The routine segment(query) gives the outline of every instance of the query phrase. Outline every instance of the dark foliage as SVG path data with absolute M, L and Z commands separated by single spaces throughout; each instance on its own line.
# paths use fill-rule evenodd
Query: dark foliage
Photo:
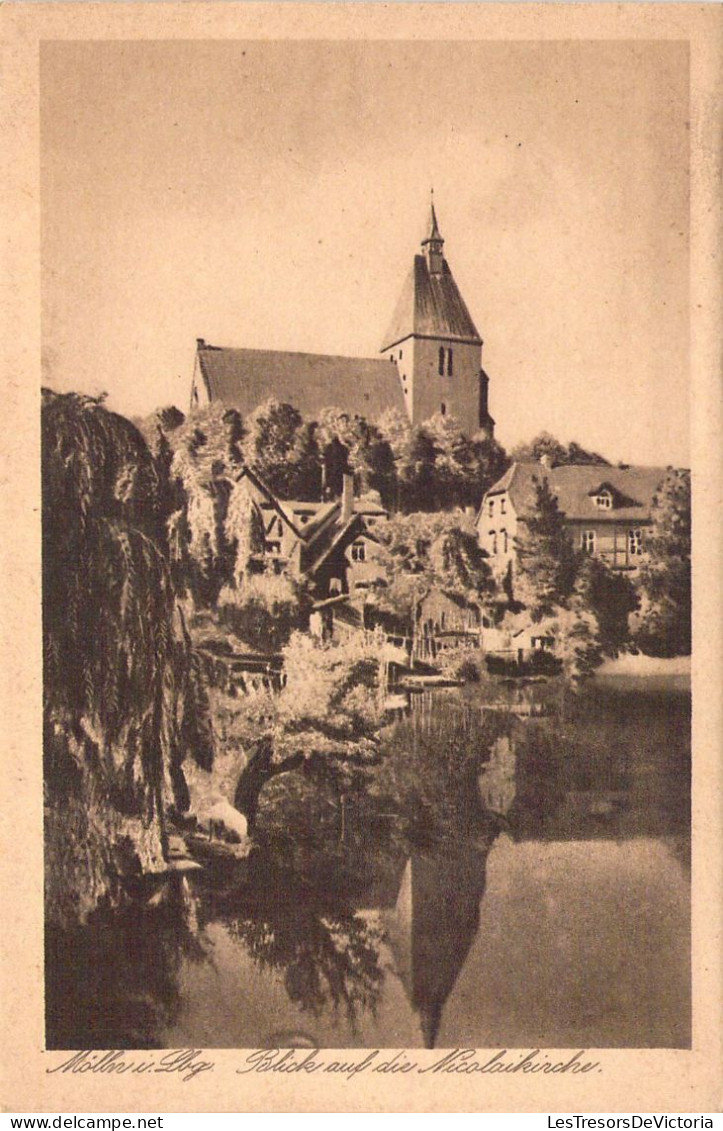
M 181 765 L 188 753 L 208 768 L 213 758 L 213 744 L 205 687 L 176 601 L 161 531 L 157 468 L 142 435 L 129 422 L 105 409 L 100 401 L 72 394 L 45 392 L 42 425 L 43 517 L 43 631 L 46 751 L 46 778 L 51 802 L 85 773 L 115 810 L 161 821 L 166 803 L 185 808 L 187 800 Z

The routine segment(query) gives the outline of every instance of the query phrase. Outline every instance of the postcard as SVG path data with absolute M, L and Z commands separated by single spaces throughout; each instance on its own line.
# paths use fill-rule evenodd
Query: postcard
M 4 539 L 5 904 L 2 1105 L 14 1112 L 569 1111 L 713 1112 L 720 1109 L 721 768 L 720 449 L 720 8 L 711 4 L 16 4 L 5 6 L 6 320 Z

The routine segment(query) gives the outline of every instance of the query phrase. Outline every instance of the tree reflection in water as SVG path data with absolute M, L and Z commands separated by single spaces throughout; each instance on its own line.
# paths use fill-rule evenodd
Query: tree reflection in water
M 354 1033 L 360 1014 L 366 1012 L 374 1014 L 385 977 L 380 962 L 380 949 L 383 939 L 382 930 L 339 900 L 327 900 L 309 887 L 300 888 L 291 876 L 275 877 L 283 883 L 283 894 L 273 881 L 272 873 L 263 866 L 266 884 L 220 895 L 209 890 L 200 902 L 200 916 L 225 925 L 230 936 L 241 943 L 248 954 L 260 969 L 283 971 L 284 987 L 290 1001 L 316 1017 L 329 1010 L 342 1010 Z
M 153 905 L 146 901 L 149 891 L 132 906 L 123 910 L 97 911 L 86 924 L 68 930 L 48 923 L 45 935 L 46 1000 L 46 1047 L 50 1049 L 89 1048 L 97 1049 L 162 1048 L 160 1033 L 175 1021 L 182 1007 L 178 976 L 184 959 L 193 963 L 205 961 L 206 952 L 196 928 L 195 903 L 185 881 L 176 876 L 151 897 Z M 162 895 L 161 904 L 154 904 L 157 896 Z

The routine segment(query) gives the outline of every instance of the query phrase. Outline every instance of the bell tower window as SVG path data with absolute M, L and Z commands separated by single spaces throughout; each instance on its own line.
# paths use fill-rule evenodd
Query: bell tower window
M 440 376 L 444 376 L 445 366 L 445 351 L 444 347 L 439 347 L 438 367 L 438 371 Z
M 447 375 L 451 377 L 453 374 L 453 351 L 450 347 L 447 351 Z

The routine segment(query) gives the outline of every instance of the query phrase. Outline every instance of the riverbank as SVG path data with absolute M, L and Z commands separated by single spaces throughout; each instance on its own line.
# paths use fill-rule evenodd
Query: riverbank
M 668 658 L 651 657 L 641 654 L 624 653 L 614 659 L 606 659 L 596 672 L 595 679 L 596 683 L 613 686 L 618 686 L 623 680 L 632 686 L 654 690 L 687 691 L 691 686 L 691 656 L 680 656 Z

